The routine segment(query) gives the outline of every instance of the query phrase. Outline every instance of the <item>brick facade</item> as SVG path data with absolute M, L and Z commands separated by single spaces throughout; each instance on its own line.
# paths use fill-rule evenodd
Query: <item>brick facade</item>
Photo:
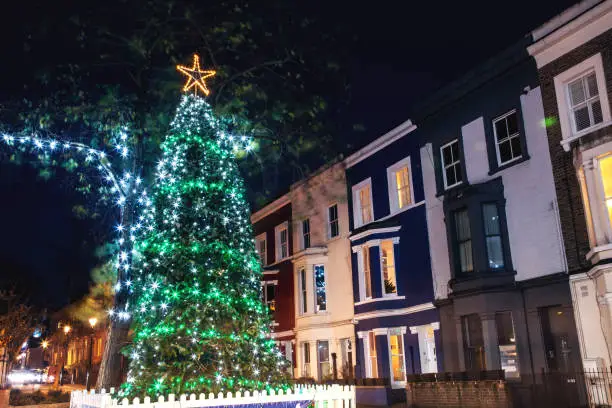
M 408 383 L 406 390 L 407 407 L 435 408 L 440 407 L 460 407 L 464 408 L 475 407 L 508 408 L 512 406 L 508 385 L 503 381 L 447 381 L 445 382 L 424 382 Z
M 558 204 L 561 226 L 569 272 L 574 273 L 582 272 L 590 268 L 590 264 L 585 258 L 590 249 L 584 208 L 578 179 L 571 152 L 565 151 L 561 145 L 562 136 L 554 82 L 554 77 L 595 54 L 601 53 L 604 67 L 612 67 L 612 30 L 609 30 L 569 52 L 539 69 L 539 74 L 546 120 L 547 132 Z M 608 97 L 612 101 L 612 70 L 608 69 L 605 72 Z M 588 136 L 573 143 L 578 144 L 593 143 L 592 138 Z

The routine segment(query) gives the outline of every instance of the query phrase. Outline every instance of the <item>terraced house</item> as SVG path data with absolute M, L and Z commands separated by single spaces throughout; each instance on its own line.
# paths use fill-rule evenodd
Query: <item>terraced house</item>
M 415 132 L 416 127 L 408 120 L 345 159 L 349 198 L 353 283 L 353 296 L 357 338 L 357 375 L 361 378 L 388 378 L 392 388 L 401 389 L 406 383 L 408 373 L 436 373 L 441 367 L 439 326 L 439 316 L 434 304 L 434 294 L 427 231 L 426 211 L 419 140 Z
M 542 371 L 570 372 L 579 366 L 578 343 L 558 217 L 558 207 L 547 140 L 541 91 L 535 63 L 525 50 L 531 40 L 527 37 L 440 91 L 415 114 L 421 136 L 426 142 L 421 150 L 421 155 L 432 267 L 440 316 L 445 371 L 464 371 L 503 370 L 516 389 L 528 388 L 539 382 Z
M 534 43 L 528 48 L 537 63 L 543 96 L 549 146 L 556 191 L 559 202 L 561 227 L 580 342 L 580 357 L 586 370 L 607 370 L 612 362 L 612 266 L 612 108 L 610 104 L 612 88 L 612 1 L 590 0 L 581 2 L 533 31 Z M 607 391 L 599 400 L 599 404 L 610 404 L 611 398 Z

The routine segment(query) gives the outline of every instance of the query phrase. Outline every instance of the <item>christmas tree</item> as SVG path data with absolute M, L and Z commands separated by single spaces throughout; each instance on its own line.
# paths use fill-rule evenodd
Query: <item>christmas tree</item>
M 270 317 L 261 300 L 261 267 L 255 250 L 244 186 L 235 161 L 235 150 L 248 144 L 247 138 L 231 136 L 227 123 L 216 117 L 207 101 L 196 94 L 198 89 L 207 96 L 208 90 L 203 80 L 213 71 L 201 71 L 196 57 L 193 68 L 178 67 L 190 77 L 184 90 L 193 89 L 195 94 L 183 96 L 167 137 L 161 146 L 162 157 L 158 164 L 153 197 L 141 199 L 152 201 L 143 214 L 141 227 L 148 230 L 146 237 L 135 244 L 139 267 L 134 270 L 134 279 L 130 282 L 133 338 L 129 351 L 130 363 L 127 381 L 122 387 L 121 395 L 127 397 L 147 395 L 153 397 L 160 395 L 256 390 L 287 387 L 286 363 L 270 337 Z

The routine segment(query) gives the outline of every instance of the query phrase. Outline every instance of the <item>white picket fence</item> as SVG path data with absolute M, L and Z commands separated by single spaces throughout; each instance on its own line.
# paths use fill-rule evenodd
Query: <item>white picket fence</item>
M 355 386 L 325 385 L 318 385 L 314 386 L 296 386 L 293 390 L 273 392 L 254 392 L 218 394 L 182 395 L 177 401 L 174 394 L 170 394 L 167 400 L 161 395 L 155 403 L 149 397 L 145 397 L 142 402 L 139 398 L 134 398 L 132 402 L 127 399 L 118 400 L 111 397 L 115 390 L 111 389 L 110 395 L 103 390 L 97 394 L 94 390 L 89 391 L 75 391 L 71 392 L 70 408 L 188 408 L 237 406 L 251 404 L 264 405 L 278 403 L 297 403 L 291 407 L 304 408 L 303 401 L 314 402 L 316 408 L 356 408 Z

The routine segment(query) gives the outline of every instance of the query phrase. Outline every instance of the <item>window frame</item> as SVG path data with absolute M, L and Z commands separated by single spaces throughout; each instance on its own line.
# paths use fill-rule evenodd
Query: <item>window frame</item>
M 457 275 L 465 276 L 475 273 L 474 240 L 474 233 L 469 208 L 465 206 L 452 210 L 451 214 L 452 224 L 452 241 L 451 241 L 453 249 L 456 255 L 454 262 L 456 266 Z M 470 255 L 472 270 L 462 271 L 461 260 L 461 253 L 460 248 L 461 244 L 469 241 L 467 240 L 460 241 L 458 237 L 457 220 L 457 214 L 464 211 L 467 217 L 467 221 L 470 232 L 469 236 L 470 248 Z
M 263 280 L 261 281 L 262 291 L 262 297 L 263 303 L 267 306 L 270 313 L 274 313 L 276 310 L 276 297 L 278 290 L 278 280 Z M 267 290 L 268 286 L 273 286 L 274 288 L 274 299 L 271 301 L 274 302 L 274 309 L 270 309 L 269 304 L 270 303 L 267 298 Z
M 301 249 L 303 250 L 307 249 L 311 247 L 311 237 L 310 218 L 305 218 L 300 222 L 301 242 Z M 305 225 L 308 225 L 308 232 L 305 231 Z M 306 237 L 308 237 L 308 240 L 306 240 Z
M 338 203 L 335 202 L 327 206 L 327 236 L 328 240 L 330 240 L 336 238 L 340 236 L 339 211 L 339 207 Z M 330 210 L 335 206 L 336 208 L 336 218 L 335 220 L 331 220 L 330 215 Z M 332 222 L 335 221 L 337 226 L 337 233 L 336 235 L 332 235 Z
M 462 147 L 461 138 L 457 137 L 441 145 L 439 149 L 441 169 L 442 174 L 443 186 L 443 190 L 446 191 L 463 184 L 465 180 L 463 172 Z M 447 165 L 444 161 L 444 155 L 443 150 L 448 147 L 455 143 L 459 144 L 458 145 L 458 157 L 456 161 L 447 166 Z M 459 169 L 459 173 L 461 176 L 461 181 L 454 183 L 456 184 L 448 185 L 446 174 L 446 168 L 451 166 L 458 165 Z
M 366 362 L 366 378 L 379 378 L 378 361 L 378 353 L 376 347 L 376 332 L 372 330 L 363 333 L 366 335 L 362 337 L 364 349 L 364 355 Z M 375 352 L 374 357 L 376 364 L 373 365 L 372 356 L 370 352 L 372 349 Z M 374 371 L 376 371 L 376 377 L 374 377 Z
M 387 342 L 389 361 L 389 377 L 393 388 L 397 388 L 401 386 L 405 386 L 407 377 L 406 366 L 406 351 L 405 347 L 404 336 L 406 333 L 406 327 L 387 328 Z M 403 379 L 401 380 L 395 380 L 393 376 L 392 356 L 391 347 L 391 336 L 398 336 L 399 338 L 403 353 L 402 353 Z
M 395 245 L 399 243 L 399 237 L 393 237 L 395 238 L 382 239 L 380 240 L 379 249 L 379 255 L 380 271 L 382 291 L 382 297 L 392 297 L 399 296 L 398 292 L 397 277 L 396 257 L 395 250 Z M 387 293 L 385 287 L 385 283 L 383 265 L 383 242 L 391 242 L 391 245 L 393 257 L 394 283 L 396 289 L 395 292 Z
M 276 262 L 279 262 L 290 257 L 290 253 L 289 248 L 290 250 L 289 239 L 289 226 L 287 221 L 275 226 L 275 244 Z M 282 257 L 282 245 L 281 241 L 282 237 L 282 232 L 286 230 L 286 255 Z
M 324 377 L 322 370 L 322 364 L 327 363 L 328 368 L 328 372 L 326 375 L 330 374 L 332 370 L 331 352 L 330 341 L 326 339 L 318 339 L 315 344 L 316 344 L 317 371 L 318 376 L 320 381 L 322 381 Z M 320 353 L 319 351 L 320 343 L 327 343 L 327 360 L 323 362 L 320 358 Z
M 324 264 L 321 263 L 312 265 L 313 271 L 313 283 L 314 301 L 313 305 L 315 306 L 314 313 L 328 313 L 328 305 L 327 276 L 327 272 Z M 325 309 L 319 310 L 319 302 L 317 282 L 317 275 L 316 268 L 321 266 L 323 269 L 324 296 Z
M 268 264 L 267 259 L 268 248 L 267 243 L 267 236 L 266 232 L 263 232 L 255 237 L 256 251 L 260 259 L 262 266 L 266 266 Z M 264 244 L 264 249 L 263 260 L 262 258 L 260 250 L 260 243 L 263 242 Z
M 601 53 L 598 53 L 590 57 L 555 76 L 553 80 L 555 88 L 559 120 L 561 128 L 562 137 L 561 144 L 566 151 L 569 151 L 569 146 L 571 142 L 576 140 L 587 134 L 604 127 L 610 125 L 612 121 L 611 117 L 606 80 Z M 595 73 L 602 112 L 602 122 L 576 133 L 573 123 L 570 98 L 568 90 L 568 84 L 592 72 Z
M 500 213 L 501 212 L 499 206 L 497 202 L 485 201 L 480 202 L 480 212 L 482 220 L 483 228 L 484 247 L 485 247 L 486 260 L 489 266 L 491 261 L 487 242 L 487 238 L 498 236 L 501 248 L 502 259 L 503 265 L 499 268 L 487 268 L 492 271 L 501 270 L 505 268 L 506 257 L 505 252 L 506 250 L 504 246 L 504 231 L 502 227 L 502 221 Z M 495 207 L 497 215 L 497 222 L 498 226 L 499 234 L 487 234 L 486 229 L 485 208 L 488 205 Z
M 352 186 L 353 215 L 354 228 L 355 229 L 368 224 L 375 221 L 375 216 L 373 199 L 372 182 L 371 177 L 369 177 L 356 184 Z M 370 216 L 371 220 L 367 222 L 363 222 L 362 213 L 361 201 L 359 197 L 359 192 L 366 187 L 370 188 L 369 189 L 370 211 Z
M 387 168 L 387 183 L 389 200 L 390 210 L 390 214 L 395 214 L 409 209 L 415 206 L 413 178 L 410 155 Z M 410 200 L 410 203 L 400 208 L 399 205 L 399 191 L 396 182 L 396 174 L 405 167 L 408 172 L 408 184 Z
M 520 124 L 521 116 L 516 108 L 513 108 L 505 113 L 492 119 L 491 123 L 493 131 L 493 139 L 496 155 L 497 163 L 497 167 L 501 168 L 509 165 L 524 158 L 525 153 L 524 142 L 522 136 L 522 129 Z M 501 159 L 500 144 L 497 133 L 496 123 L 507 118 L 512 114 L 516 115 L 517 127 L 516 133 L 512 135 L 508 135 L 506 140 L 510 141 L 515 138 L 519 141 L 521 149 L 521 154 L 506 161 L 502 162 Z
M 359 297 L 358 301 L 361 302 L 372 299 L 372 295 L 371 270 L 371 259 L 369 251 L 369 246 L 365 243 L 353 249 L 353 251 L 357 257 L 357 264 L 359 281 L 359 285 L 358 289 Z M 367 288 L 371 289 L 369 297 L 367 293 Z M 366 278 L 366 270 L 368 271 L 369 281 Z M 367 257 L 367 263 L 365 262 Z
M 298 290 L 299 294 L 298 301 L 299 311 L 299 315 L 306 315 L 308 312 L 308 302 L 307 273 L 306 267 L 301 267 L 298 271 Z
M 305 341 L 301 343 L 301 348 L 300 346 L 302 364 L 301 371 L 302 377 L 308 378 L 312 375 L 311 370 L 311 356 L 310 341 Z M 308 361 L 306 363 L 306 357 L 308 357 Z M 304 368 L 308 367 L 308 369 Z

